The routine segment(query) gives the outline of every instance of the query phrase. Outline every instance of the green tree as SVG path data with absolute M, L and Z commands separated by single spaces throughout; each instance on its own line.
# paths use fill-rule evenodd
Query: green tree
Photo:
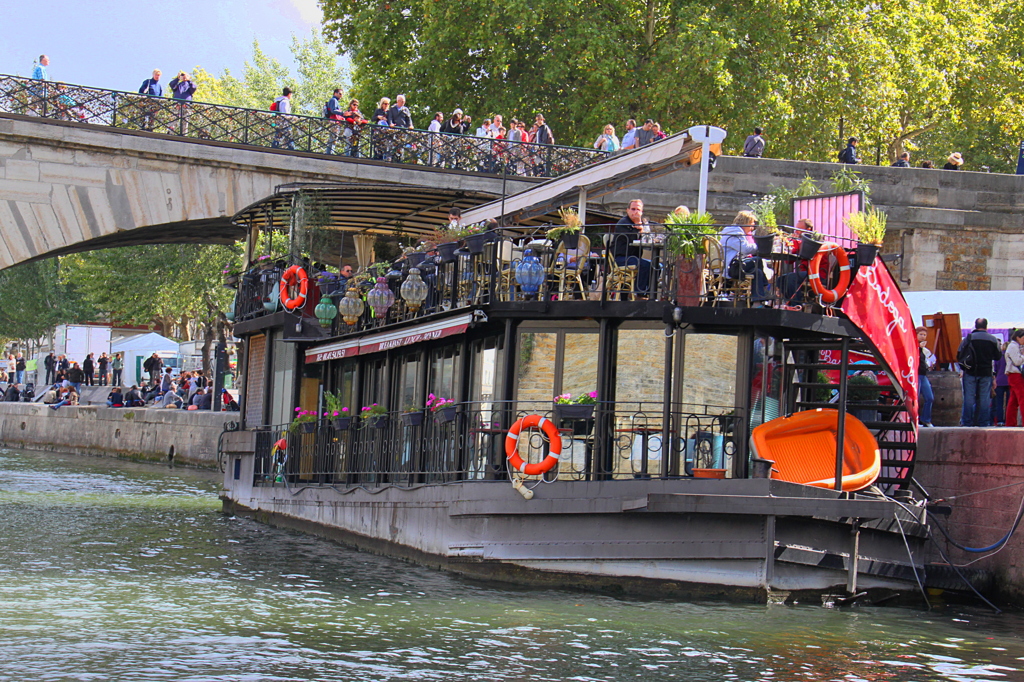
M 367 101 L 406 90 L 421 121 L 428 107 L 460 107 L 480 117 L 495 113 L 528 118 L 543 112 L 560 142 L 590 145 L 605 122 L 622 126 L 626 118 L 654 118 L 673 131 L 698 123 L 715 123 L 731 131 L 726 150 L 736 152 L 753 125 L 765 127 L 772 157 L 833 161 L 843 136 L 859 135 L 864 150 L 877 150 L 887 162 L 905 149 L 943 159 L 969 126 L 972 144 L 995 151 L 1005 166 L 1012 158 L 1021 119 L 1021 8 L 1008 0 L 900 0 L 888 3 L 867 3 L 851 0 L 748 0 L 710 5 L 692 0 L 569 0 L 440 3 L 433 0 L 400 0 L 366 4 L 348 0 L 324 0 L 325 33 L 352 56 L 355 95 Z
M 54 258 L 18 265 L 0 272 L 0 326 L 5 336 L 28 341 L 50 336 L 57 325 L 84 321 L 95 317 L 95 312 L 75 289 L 62 281 L 61 274 L 62 265 L 59 259 Z

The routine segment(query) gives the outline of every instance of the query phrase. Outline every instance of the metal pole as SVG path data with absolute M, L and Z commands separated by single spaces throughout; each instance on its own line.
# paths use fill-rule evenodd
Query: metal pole
M 699 189 L 698 200 L 698 214 L 702 214 L 706 212 L 707 202 L 708 175 L 709 173 L 708 166 L 708 162 L 710 151 L 710 142 L 706 139 L 702 143 L 702 147 L 700 163 Z
M 836 434 L 837 439 L 835 473 L 835 491 L 842 491 L 843 464 L 845 449 L 845 424 L 847 393 L 848 385 L 847 374 L 849 363 L 849 337 L 843 337 L 841 345 L 840 377 L 838 407 L 838 420 Z
M 581 222 L 585 227 L 587 216 L 587 199 L 588 191 L 586 187 L 580 187 L 578 202 L 578 214 Z
M 853 537 L 852 547 L 849 558 L 847 591 L 849 595 L 853 595 L 857 593 L 857 578 L 859 559 L 860 520 L 856 518 L 853 523 L 853 527 L 851 532 Z

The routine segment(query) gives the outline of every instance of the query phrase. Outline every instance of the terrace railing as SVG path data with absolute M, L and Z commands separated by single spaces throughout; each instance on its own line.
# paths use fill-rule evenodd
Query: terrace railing
M 588 225 L 583 237 L 574 242 L 548 240 L 544 234 L 507 236 L 494 232 L 479 234 L 457 243 L 439 245 L 437 255 L 410 254 L 378 272 L 357 275 L 354 285 L 363 311 L 348 325 L 339 314 L 330 325 L 329 336 L 363 332 L 437 313 L 479 305 L 539 302 L 556 306 L 565 301 L 615 302 L 620 301 L 650 301 L 688 306 L 704 305 L 729 306 L 769 305 L 814 310 L 822 308 L 818 299 L 810 290 L 807 277 L 808 261 L 797 255 L 788 239 L 777 238 L 769 253 L 760 261 L 771 269 L 771 277 L 740 271 L 733 273 L 724 261 L 726 239 L 720 234 L 702 235 L 691 258 L 682 247 L 686 237 L 678 234 L 649 234 L 638 237 L 613 233 L 614 225 Z M 242 276 L 235 308 L 237 320 L 251 319 L 280 309 L 277 299 L 283 261 L 266 269 L 255 268 Z M 352 282 L 341 286 L 335 274 L 310 272 L 312 293 L 302 312 L 311 318 L 321 295 L 330 295 L 335 306 L 340 303 Z M 427 293 L 422 301 L 408 300 L 402 285 L 409 280 L 415 267 Z M 390 306 L 373 310 L 368 303 L 370 289 L 382 284 L 394 299 Z
M 462 403 L 438 412 L 388 413 L 381 416 L 312 422 L 289 433 L 287 424 L 257 428 L 254 479 L 255 485 L 407 486 L 458 481 L 508 478 L 504 440 L 514 421 L 528 414 L 539 414 L 555 421 L 563 444 L 559 466 L 543 476 L 545 480 L 593 480 L 688 477 L 698 468 L 733 471 L 746 450 L 735 438 L 737 419 L 727 407 L 653 403 L 597 403 L 590 414 L 567 414 L 550 403 L 522 402 Z M 525 461 L 540 462 L 546 457 L 551 443 L 538 431 L 527 431 L 519 438 L 519 452 Z M 274 450 L 274 443 L 284 436 L 287 448 Z
M 591 149 L 517 142 L 370 125 L 352 125 L 322 118 L 171 99 L 4 75 L 0 75 L 0 112 L 18 114 L 172 135 L 199 141 L 215 141 L 320 154 L 335 157 L 363 158 L 399 164 L 409 164 L 498 175 L 556 177 L 604 158 L 606 153 Z

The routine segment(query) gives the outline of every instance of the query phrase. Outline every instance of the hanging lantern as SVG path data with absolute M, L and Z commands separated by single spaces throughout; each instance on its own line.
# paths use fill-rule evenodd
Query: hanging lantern
M 315 307 L 314 312 L 322 327 L 329 327 L 338 313 L 338 309 L 334 304 L 331 296 L 323 296 Z
M 355 325 L 358 321 L 364 310 L 364 304 L 356 287 L 352 286 L 347 291 L 344 297 L 338 306 L 344 322 L 348 325 Z
M 417 268 L 410 268 L 408 276 L 401 286 L 400 291 L 401 296 L 410 311 L 415 312 L 421 307 L 427 296 L 427 286 L 420 275 L 420 270 Z
M 374 287 L 367 295 L 367 302 L 373 311 L 374 316 L 378 318 L 382 318 L 386 316 L 388 309 L 393 305 L 395 298 L 393 293 L 387 286 L 387 279 L 384 277 L 377 277 L 377 283 Z
M 527 294 L 536 294 L 545 280 L 546 274 L 545 270 L 539 259 L 533 255 L 531 250 L 525 250 L 524 257 L 516 267 L 515 272 L 515 278 L 522 291 Z

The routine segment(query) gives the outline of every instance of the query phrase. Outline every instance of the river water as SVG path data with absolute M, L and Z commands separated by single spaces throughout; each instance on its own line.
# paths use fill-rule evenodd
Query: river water
M 620 600 L 592 594 L 512 589 L 478 584 L 428 569 L 343 548 L 327 541 L 220 514 L 216 475 L 94 458 L 0 450 L 0 680 L 280 681 L 289 680 L 685 680 L 689 681 L 870 680 L 1024 680 L 1024 617 L 949 606 L 929 612 L 895 608 L 827 608 Z

